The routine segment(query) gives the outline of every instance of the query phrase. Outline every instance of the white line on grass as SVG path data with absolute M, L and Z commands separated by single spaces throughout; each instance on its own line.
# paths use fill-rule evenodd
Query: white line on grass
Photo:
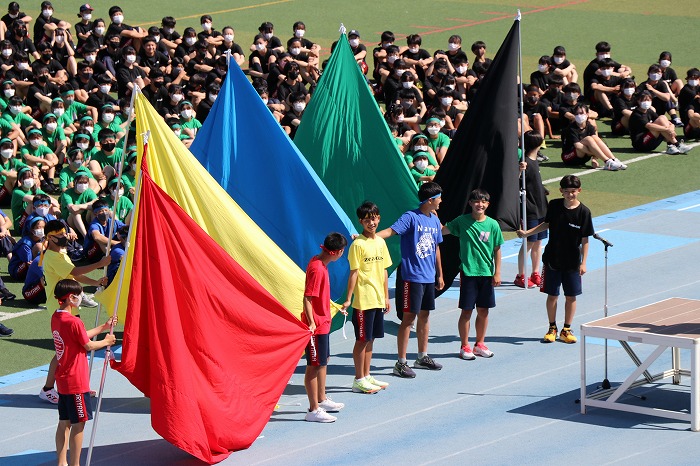
M 35 309 L 30 309 L 23 311 L 15 313 L 9 312 L 0 312 L 0 319 L 4 320 L 8 320 L 14 318 L 32 314 L 38 312 L 44 311 L 47 309 L 37 308 Z

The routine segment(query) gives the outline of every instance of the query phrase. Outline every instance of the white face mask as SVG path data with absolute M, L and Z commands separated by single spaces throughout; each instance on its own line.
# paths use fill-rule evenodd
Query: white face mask
M 52 17 L 51 16 L 53 12 L 51 9 L 45 9 L 43 10 L 42 11 L 42 16 L 44 16 L 46 18 Z
M 100 91 L 106 94 L 107 94 L 110 92 L 111 88 L 111 86 L 109 85 L 100 85 L 99 87 Z
M 436 135 L 440 132 L 440 128 L 439 127 L 431 126 L 427 128 L 428 133 L 432 135 Z
M 662 75 L 659 73 L 652 73 L 648 75 L 650 80 L 655 81 L 657 81 L 661 79 Z
M 136 59 L 136 56 L 134 55 L 127 55 L 125 58 L 125 59 L 128 64 L 132 64 L 135 63 Z
M 31 146 L 35 148 L 39 146 L 41 142 L 41 140 L 39 139 L 30 139 L 29 141 Z
M 92 14 L 88 13 L 82 15 L 82 19 L 86 21 L 90 21 L 92 18 Z
M 548 67 L 548 66 L 543 64 L 539 64 L 538 66 L 538 70 L 543 73 L 547 71 Z
M 210 103 L 214 103 L 218 95 L 219 94 L 209 94 L 208 99 Z
M 262 98 L 261 97 L 262 102 L 266 105 L 268 104 L 269 100 L 270 99 Z
M 210 31 L 212 27 L 212 24 L 208 22 L 204 22 L 206 23 L 202 23 L 201 26 L 204 31 Z
M 104 34 L 105 30 L 105 28 L 103 27 L 95 27 L 93 31 L 98 35 L 100 36 Z
M 122 23 L 124 18 L 123 15 L 116 15 L 112 17 L 112 19 L 113 23 L 119 25 Z
M 194 45 L 196 41 L 196 38 L 194 37 L 186 37 L 185 40 L 186 44 L 190 46 Z
M 700 82 L 700 80 L 695 79 L 691 79 L 689 80 L 688 81 L 688 85 L 691 86 L 698 86 L 698 85 Z
M 66 111 L 62 108 L 55 108 L 57 109 L 53 109 L 52 114 L 53 112 L 56 116 L 57 117 L 61 117 L 65 112 Z
M 389 64 L 393 64 L 398 58 L 398 56 L 392 55 L 387 57 L 387 61 Z
M 90 64 L 94 63 L 96 58 L 96 55 L 95 55 L 89 54 L 91 55 L 85 55 L 85 61 Z
M 300 48 L 296 47 L 290 49 L 290 53 L 295 56 L 300 54 L 301 50 Z
M 163 29 L 165 33 L 169 35 L 173 34 L 174 30 L 174 28 L 165 28 Z
M 567 93 L 566 96 L 568 100 L 573 101 L 578 99 L 579 95 L 580 94 L 574 93 Z
M 409 52 L 413 54 L 414 54 L 418 53 L 420 49 L 419 46 L 412 46 L 414 47 L 409 47 Z
M 611 76 L 613 72 L 612 69 L 607 68 L 601 70 L 601 75 L 605 77 L 607 77 Z
M 414 84 L 413 81 L 409 81 L 405 82 L 402 82 L 402 84 L 403 88 L 408 89 L 412 88 Z
M 79 142 L 75 144 L 79 149 L 83 151 L 88 149 L 89 145 L 89 143 L 85 142 Z
M 559 64 L 563 63 L 565 59 L 564 57 L 556 56 L 553 59 L 553 60 L 555 64 Z
M 442 105 L 447 106 L 451 105 L 453 99 L 448 97 L 445 97 L 440 99 Z
M 232 42 L 234 39 L 234 35 L 232 34 L 225 34 L 223 37 L 226 42 Z
M 608 53 L 600 53 L 602 54 L 597 54 L 597 59 L 600 60 L 608 58 L 610 58 L 610 54 Z
M 55 122 L 51 122 L 53 123 L 48 123 L 45 125 L 47 130 L 52 133 L 53 132 L 57 129 L 57 123 Z
M 452 91 L 456 88 L 455 87 L 454 85 L 447 85 L 446 84 L 445 89 Z
M 652 102 L 648 100 L 646 100 L 644 101 L 639 102 L 640 109 L 641 108 L 647 110 L 652 107 L 651 106 Z
M 62 36 L 55 36 L 55 41 L 60 44 L 61 43 L 63 43 L 65 39 L 65 37 L 61 35 Z
M 624 95 L 628 96 L 632 96 L 634 93 L 636 89 L 634 88 L 624 88 L 623 91 Z
M 589 117 L 585 114 L 576 114 L 575 117 L 575 121 L 579 124 L 581 124 L 585 122 L 588 118 Z
M 34 229 L 36 230 L 32 230 L 32 234 L 36 237 L 39 238 L 43 238 L 44 236 L 44 229 Z
M 114 119 L 114 114 L 112 113 L 104 113 L 102 117 L 102 121 L 106 123 L 111 123 Z
M 417 152 L 423 151 L 427 152 L 428 148 L 428 146 L 426 145 L 416 145 L 415 147 L 414 145 L 414 150 Z
M 115 189 L 111 190 L 111 196 L 114 198 L 118 197 L 117 196 L 117 191 L 118 190 Z M 122 197 L 124 194 L 124 190 L 122 189 L 121 188 L 118 192 L 119 197 Z
M 90 134 L 92 134 L 94 130 L 94 126 L 86 126 L 82 129 L 85 131 Z
M 182 109 L 181 115 L 183 118 L 188 119 L 192 118 L 192 110 L 190 109 L 184 109 L 183 111 Z
M 18 69 L 23 70 L 28 70 L 29 68 L 29 64 L 26 62 L 21 62 L 17 64 Z
M 70 162 L 70 166 L 75 169 L 77 170 L 78 169 L 82 166 L 82 160 L 75 160 Z
M 15 94 L 15 90 L 13 89 L 5 89 L 4 92 L 5 97 L 10 98 L 14 96 Z
M 174 134 L 179 138 L 181 134 L 181 130 L 177 129 L 179 130 L 174 130 Z
M 660 60 L 659 64 L 664 68 L 666 68 L 670 66 L 671 65 L 671 61 L 667 60 Z
M 300 38 L 304 37 L 305 31 L 304 29 L 298 29 L 296 30 L 295 31 L 295 37 Z
M 294 110 L 298 113 L 303 111 L 305 108 L 305 106 L 306 104 L 302 102 L 297 102 L 293 104 L 293 106 Z
M 85 192 L 88 188 L 88 183 L 78 183 L 75 188 L 76 190 L 76 192 L 81 193 Z
M 71 304 L 72 306 L 77 308 L 80 307 L 80 306 L 82 302 L 82 293 L 81 295 L 74 296 L 76 295 L 71 296 Z
M 394 70 L 396 75 L 398 76 L 402 76 L 406 71 L 405 69 L 397 69 L 395 70 Z
M 22 107 L 18 106 L 11 106 L 10 109 L 11 113 L 15 114 L 16 115 L 22 112 Z
M 4 49 L 2 50 L 2 54 L 4 57 L 8 57 L 12 55 L 13 51 L 12 49 Z
M 266 45 L 263 43 L 257 43 L 255 46 L 257 51 L 262 51 L 266 49 Z
M 464 74 L 466 73 L 468 69 L 467 66 L 459 66 L 454 69 L 460 74 Z
M 155 35 L 157 36 L 153 36 L 155 41 L 157 42 L 155 43 L 159 43 L 160 41 L 160 35 Z
M 414 163 L 414 165 L 418 170 L 422 172 L 423 171 L 427 168 L 428 164 L 429 163 L 425 160 L 419 160 Z
M 448 49 L 452 51 L 454 51 L 460 48 L 460 44 L 454 43 L 449 43 L 448 45 Z
M 22 184 L 25 189 L 31 189 L 34 185 L 34 179 L 32 178 L 27 178 L 22 181 Z
M 11 158 L 13 154 L 13 150 L 11 148 L 9 149 L 4 149 L 0 150 L 0 154 L 2 157 L 3 158 L 7 159 Z
M 38 207 L 35 209 L 37 214 L 40 216 L 45 217 L 48 215 L 49 211 L 49 207 L 47 206 L 40 206 L 42 207 Z M 43 232 L 43 228 L 41 231 Z
M 270 40 L 273 36 L 273 33 L 271 32 L 267 33 L 264 33 L 263 36 L 266 40 Z
M 175 102 L 179 102 L 185 97 L 181 94 L 175 94 L 170 98 Z

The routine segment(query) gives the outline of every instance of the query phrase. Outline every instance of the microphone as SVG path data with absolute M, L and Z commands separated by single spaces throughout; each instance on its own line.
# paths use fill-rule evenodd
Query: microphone
M 613 247 L 613 244 L 607 240 L 596 233 L 597 234 L 593 234 L 593 237 L 598 240 L 602 242 L 605 246 L 606 247 Z

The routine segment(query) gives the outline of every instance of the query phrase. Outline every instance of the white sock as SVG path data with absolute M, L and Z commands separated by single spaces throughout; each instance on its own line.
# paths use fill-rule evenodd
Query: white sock
M 428 355 L 428 353 L 426 352 L 419 352 L 418 355 L 418 359 L 420 359 Z
M 398 358 L 399 363 L 405 364 L 407 363 L 407 359 L 405 358 Z

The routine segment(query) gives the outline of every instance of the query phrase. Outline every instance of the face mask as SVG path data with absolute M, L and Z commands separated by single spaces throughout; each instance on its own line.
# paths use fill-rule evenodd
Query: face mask
M 61 237 L 54 237 L 55 241 L 55 244 L 60 247 L 65 247 L 67 244 L 68 240 L 69 239 L 65 236 Z M 78 304 L 82 301 L 82 297 L 78 297 Z
M 113 198 L 116 198 L 118 193 L 119 198 L 120 197 L 122 197 L 124 193 L 124 191 L 125 190 L 121 189 L 117 192 L 117 190 L 115 189 L 111 191 L 111 194 Z
M 52 17 L 51 16 L 53 12 L 51 9 L 45 9 L 43 10 L 42 11 L 42 16 L 44 16 L 46 18 Z
M 405 82 L 402 82 L 402 84 L 403 88 L 408 89 L 412 88 L 414 84 L 413 81 L 409 81 Z
M 412 102 L 408 101 L 401 101 L 401 105 L 404 109 L 408 108 L 412 106 Z
M 86 62 L 90 64 L 94 63 L 96 58 L 96 55 L 87 55 L 84 57 Z
M 538 101 L 537 96 L 528 96 L 527 98 L 527 102 L 531 104 L 536 104 Z
M 553 59 L 554 63 L 556 64 L 560 64 L 564 62 L 565 58 L 563 57 L 555 56 Z
M 82 160 L 73 160 L 75 161 L 71 161 L 70 164 L 71 168 L 76 169 L 76 170 L 82 166 Z
M 3 158 L 7 159 L 11 158 L 13 154 L 13 150 L 11 149 L 2 149 L 1 151 L 0 149 L 0 154 Z
M 19 106 L 11 106 L 10 109 L 11 113 L 15 114 L 16 115 L 20 113 L 21 113 L 22 108 Z
M 295 56 L 300 54 L 301 50 L 300 48 L 296 47 L 290 49 L 290 53 Z
M 539 65 L 538 66 L 538 70 L 543 73 L 547 71 L 548 67 L 547 65 L 541 64 Z
M 428 147 L 429 146 L 423 145 L 417 145 L 413 147 L 416 152 L 422 151 L 426 151 L 427 153 Z
M 56 42 L 59 43 L 59 44 L 64 42 L 65 38 L 64 36 L 56 36 L 55 39 Z
M 268 104 L 269 100 L 270 99 L 262 98 L 261 97 L 262 102 L 266 105 Z
M 136 56 L 134 55 L 127 55 L 125 58 L 127 63 L 129 64 L 133 64 L 136 60 Z
M 360 42 L 359 39 L 350 39 L 349 42 L 351 46 L 352 47 L 356 47 L 358 46 Z
M 460 48 L 460 44 L 454 43 L 449 43 L 448 45 L 448 49 L 452 51 L 454 51 Z
M 266 49 L 266 45 L 263 43 L 257 43 L 256 46 L 256 50 L 261 51 L 265 50 Z
M 395 72 L 396 75 L 400 77 L 401 76 L 407 71 L 403 69 L 396 69 Z
M 96 216 L 98 220 L 100 223 L 104 223 L 106 222 L 108 218 L 108 214 L 106 212 L 102 212 L 96 215 Z
M 76 145 L 80 150 L 85 151 L 89 146 L 90 145 L 86 142 L 78 142 L 80 143 L 76 143 Z
M 84 129 L 83 130 L 89 134 L 92 134 L 94 130 L 94 126 L 86 126 L 82 128 Z
M 438 69 L 440 70 L 435 70 L 435 73 L 438 77 L 443 78 L 447 75 L 447 69 Z
M 228 34 L 224 35 L 224 40 L 228 42 L 232 42 L 234 38 L 234 35 L 232 34 Z
M 409 47 L 409 52 L 413 54 L 418 53 L 420 49 L 418 48 L 420 47 L 417 46 L 413 47 Z
M 115 148 L 116 144 L 114 143 L 102 143 L 101 146 L 103 152 L 112 152 Z
M 111 86 L 109 85 L 103 85 L 99 86 L 100 91 L 104 93 L 104 94 L 108 94 L 110 92 L 111 88 Z
M 428 162 L 424 160 L 422 160 L 415 162 L 414 165 L 418 170 L 422 172 L 423 171 L 427 168 L 428 164 Z
M 82 19 L 86 21 L 90 21 L 92 18 L 92 14 L 87 13 L 89 14 L 84 14 L 82 15 Z
M 635 90 L 635 88 L 624 88 L 623 91 L 624 95 L 628 96 L 632 96 L 634 94 Z
M 183 111 L 182 109 L 181 115 L 183 118 L 188 119 L 192 118 L 192 110 L 190 109 L 184 109 Z
M 53 109 L 52 112 L 53 113 L 58 117 L 61 117 L 65 112 L 66 111 L 62 108 L 55 108 L 57 109 Z
M 50 123 L 46 124 L 46 129 L 51 133 L 55 131 L 57 127 L 57 123 L 53 122 L 54 123 Z
M 15 90 L 13 89 L 5 89 L 4 92 L 5 97 L 10 98 L 14 96 L 15 94 Z
M 77 296 L 73 295 L 71 297 L 71 305 L 74 307 L 80 307 L 80 306 L 82 302 L 82 294 Z M 62 245 L 65 246 L 65 244 Z
M 25 189 L 31 189 L 34 185 L 34 179 L 32 178 L 27 178 L 22 181 L 22 184 Z
M 186 44 L 190 46 L 194 45 L 195 41 L 196 43 L 196 38 L 194 37 L 186 37 L 185 40 Z
M 382 43 L 381 47 L 385 49 L 393 45 L 393 42 L 388 42 L 390 43 Z
M 610 68 L 601 70 L 601 75 L 605 77 L 607 77 L 611 76 L 613 72 L 612 69 L 608 69 Z
M 640 108 L 647 110 L 650 108 L 651 108 L 651 101 L 646 100 L 639 103 Z
M 454 85 L 447 85 L 446 84 L 445 89 L 452 91 L 456 88 L 455 87 Z
M 45 217 L 48 215 L 49 211 L 49 207 L 47 206 L 40 206 L 42 207 L 38 207 L 35 209 L 37 214 L 40 216 Z M 43 228 L 41 231 L 42 231 L 43 234 Z
M 440 100 L 442 105 L 445 106 L 450 106 L 453 100 L 452 98 L 441 98 Z
M 95 33 L 100 36 L 104 34 L 105 30 L 105 28 L 103 27 L 95 27 L 94 30 Z
M 648 75 L 650 80 L 655 81 L 657 81 L 661 79 L 661 77 L 662 77 L 660 73 L 653 73 Z
M 38 82 L 41 83 L 46 83 L 48 81 L 48 77 L 45 75 L 41 75 L 37 77 Z
M 454 69 L 460 74 L 464 74 L 466 73 L 468 69 L 467 66 L 459 66 Z
M 398 58 L 397 56 L 393 55 L 387 57 L 387 61 L 389 64 L 393 64 Z
M 300 38 L 304 37 L 305 31 L 304 29 L 298 29 L 296 30 L 295 31 L 295 37 Z
M 174 132 L 175 136 L 179 138 L 181 134 L 181 130 L 177 129 L 179 130 L 174 130 Z
M 40 139 L 30 139 L 29 141 L 31 146 L 35 148 L 39 146 L 41 141 Z
M 204 31 L 210 31 L 212 27 L 212 24 L 207 22 L 203 23 L 202 22 L 201 26 Z
M 697 86 L 700 82 L 700 80 L 694 79 L 690 79 L 692 80 L 688 80 L 688 85 L 692 87 Z
M 17 30 L 16 33 L 18 35 L 21 37 L 25 37 L 29 34 L 28 33 L 27 29 L 22 28 L 22 29 Z
M 173 94 L 171 98 L 174 102 L 179 102 L 185 97 L 181 94 Z
M 585 114 L 576 114 L 575 117 L 575 121 L 579 124 L 581 124 L 585 122 L 588 118 L 589 117 Z
M 123 15 L 116 15 L 112 17 L 112 19 L 113 23 L 119 25 L 122 23 L 124 18 Z
M 12 55 L 13 51 L 12 49 L 3 49 L 2 51 L 2 55 L 5 57 L 10 57 Z
M 163 29 L 165 33 L 169 35 L 173 34 L 174 30 L 174 28 L 165 28 Z
M 267 33 L 264 33 L 263 36 L 266 40 L 270 40 L 273 36 L 273 33 L 271 32 Z
M 17 64 L 17 68 L 23 71 L 29 69 L 29 66 L 27 62 L 21 62 Z
M 85 192 L 88 188 L 88 183 L 77 183 L 75 187 L 76 192 L 81 193 Z
M 303 111 L 305 108 L 305 103 L 301 102 L 297 102 L 293 104 L 293 106 L 294 110 L 298 113 Z
M 44 230 L 42 229 L 34 229 L 36 230 L 32 230 L 32 234 L 36 237 L 39 238 L 43 238 L 44 236 Z
M 218 95 L 219 94 L 209 94 L 208 99 L 210 103 L 214 103 Z
M 566 96 L 568 100 L 573 101 L 578 99 L 579 95 L 580 94 L 574 93 L 567 93 Z
M 114 114 L 112 113 L 104 113 L 102 116 L 102 121 L 106 123 L 111 123 L 114 119 Z
M 427 131 L 432 135 L 436 135 L 439 133 L 440 129 L 439 127 L 431 126 L 427 128 Z

